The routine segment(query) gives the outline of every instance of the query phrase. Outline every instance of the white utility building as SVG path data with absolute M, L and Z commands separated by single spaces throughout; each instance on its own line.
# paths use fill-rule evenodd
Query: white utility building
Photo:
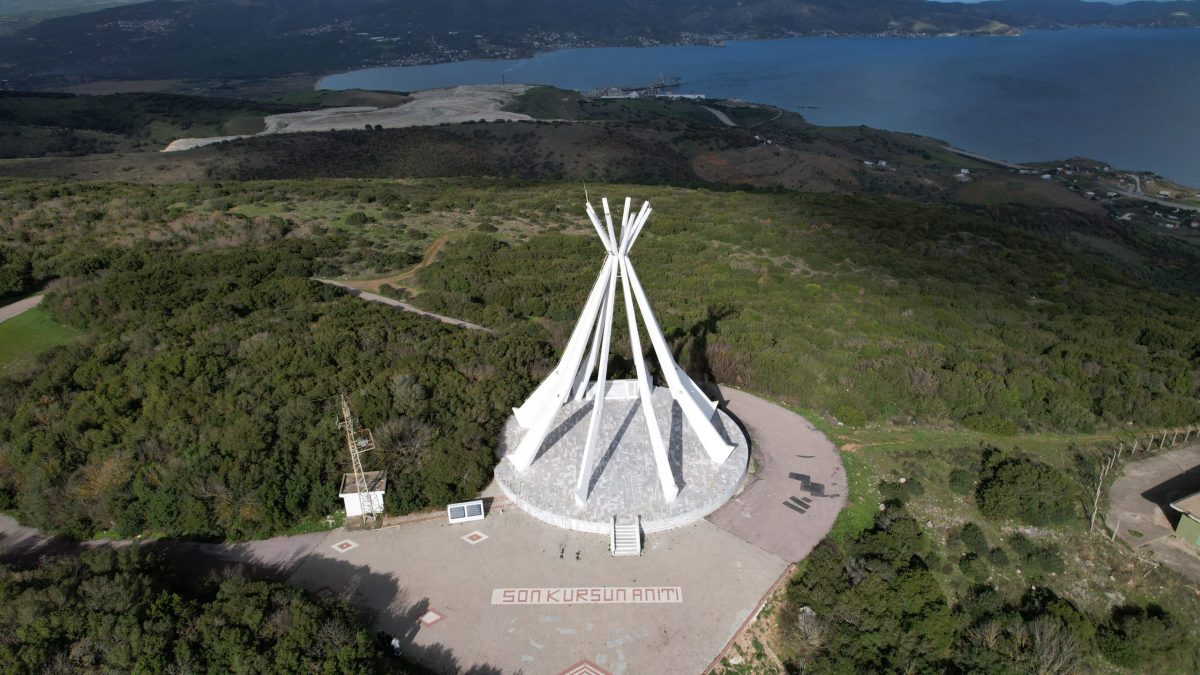
M 347 518 L 363 517 L 364 512 L 370 514 L 378 514 L 384 511 L 384 497 L 386 486 L 386 477 L 384 472 L 380 471 L 363 472 L 367 490 L 360 496 L 353 473 L 344 473 L 339 495 L 343 501 Z

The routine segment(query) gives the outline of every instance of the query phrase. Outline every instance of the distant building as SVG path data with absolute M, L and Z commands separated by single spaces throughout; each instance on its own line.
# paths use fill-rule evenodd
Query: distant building
M 370 513 L 382 513 L 386 486 L 386 477 L 384 472 L 378 471 L 363 472 L 367 487 L 366 507 Z M 347 518 L 354 518 L 363 516 L 363 502 L 360 498 L 353 473 L 345 473 L 343 477 L 339 496 L 341 497 L 344 503 Z
M 1181 516 L 1174 531 L 1176 535 L 1193 546 L 1200 547 L 1200 492 L 1171 503 L 1171 508 L 1179 512 Z
M 960 174 L 965 175 L 966 175 L 970 174 L 970 170 L 966 168 L 962 168 L 961 170 L 960 168 Z

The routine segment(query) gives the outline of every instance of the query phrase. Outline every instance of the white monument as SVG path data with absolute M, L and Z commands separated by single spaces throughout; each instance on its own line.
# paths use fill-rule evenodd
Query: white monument
M 508 452 L 496 473 L 501 487 L 515 503 L 542 519 L 571 528 L 599 532 L 609 528 L 612 516 L 641 517 L 645 531 L 675 527 L 708 514 L 731 496 L 744 474 L 748 454 L 743 433 L 675 362 L 629 256 L 653 209 L 645 201 L 635 215 L 626 197 L 619 227 L 615 227 L 607 199 L 602 200 L 603 224 L 589 201 L 585 210 L 606 252 L 604 263 L 556 368 L 514 413 L 502 444 Z M 618 281 L 627 321 L 636 380 L 607 380 Z M 643 356 L 639 318 L 668 387 L 657 391 Z M 564 478 L 569 470 L 573 505 L 563 498 Z M 573 433 L 588 406 L 586 432 Z M 671 419 L 668 436 L 664 439 L 664 419 Z M 621 480 L 603 481 L 611 473 L 621 476 Z M 653 473 L 653 481 L 642 480 L 646 473 Z M 646 453 L 652 458 L 652 470 L 647 466 Z

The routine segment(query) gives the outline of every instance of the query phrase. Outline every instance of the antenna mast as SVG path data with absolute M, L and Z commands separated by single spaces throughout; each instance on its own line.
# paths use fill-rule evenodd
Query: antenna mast
M 365 526 L 376 521 L 377 514 L 369 494 L 367 482 L 361 463 L 361 455 L 376 448 L 371 430 L 359 429 L 352 415 L 348 398 L 343 394 L 339 395 L 342 419 L 337 425 L 345 431 L 347 444 L 360 505 L 362 521 Z

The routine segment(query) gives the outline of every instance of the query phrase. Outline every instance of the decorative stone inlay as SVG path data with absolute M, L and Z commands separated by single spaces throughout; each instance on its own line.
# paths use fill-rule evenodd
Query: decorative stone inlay
M 562 671 L 558 675 L 610 675 L 612 674 L 597 665 L 587 660 L 583 660 Z
M 445 618 L 442 614 L 432 609 L 430 609 L 418 619 L 423 626 L 430 626 L 440 621 Z
M 340 553 L 344 553 L 360 546 L 356 542 L 346 539 L 331 545 L 331 548 Z

